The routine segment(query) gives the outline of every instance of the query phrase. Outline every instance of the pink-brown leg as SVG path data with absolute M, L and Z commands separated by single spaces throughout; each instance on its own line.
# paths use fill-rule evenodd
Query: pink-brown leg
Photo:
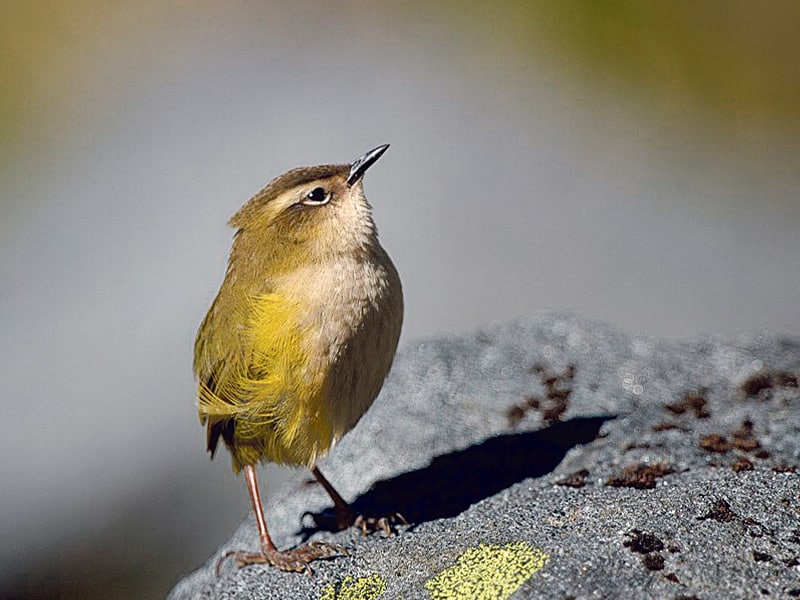
M 314 476 L 333 500 L 336 520 L 337 530 L 343 530 L 355 525 L 361 528 L 362 534 L 366 535 L 368 530 L 373 531 L 381 530 L 388 536 L 392 535 L 392 524 L 399 522 L 408 525 L 404 517 L 399 513 L 393 513 L 389 515 L 380 517 L 365 517 L 357 514 L 335 489 L 316 466 L 311 469 Z
M 341 546 L 319 542 L 313 542 L 291 550 L 279 551 L 273 542 L 268 531 L 254 465 L 247 465 L 244 469 L 247 486 L 256 521 L 260 544 L 261 552 L 253 553 L 242 551 L 229 551 L 221 557 L 217 565 L 218 574 L 222 562 L 229 557 L 233 557 L 238 567 L 242 567 L 253 564 L 269 564 L 283 571 L 305 572 L 310 575 L 314 573 L 308 563 L 317 560 L 347 553 Z
M 336 523 L 339 530 L 347 529 L 355 523 L 357 516 L 349 505 L 324 476 L 316 466 L 311 469 L 314 476 L 330 496 L 334 503 L 334 507 L 336 518 Z

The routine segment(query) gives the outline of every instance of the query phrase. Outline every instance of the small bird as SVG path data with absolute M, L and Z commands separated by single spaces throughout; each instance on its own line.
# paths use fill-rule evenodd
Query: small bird
M 274 179 L 236 212 L 228 223 L 236 229 L 224 281 L 197 333 L 194 351 L 194 371 L 198 381 L 198 412 L 207 432 L 207 448 L 213 459 L 220 437 L 231 454 L 234 473 L 244 472 L 260 538 L 260 552 L 230 552 L 238 565 L 269 564 L 286 571 L 311 572 L 309 562 L 342 553 L 340 546 L 318 542 L 278 551 L 268 532 L 255 470 L 258 461 L 308 467 L 333 500 L 338 527 L 345 528 L 356 522 L 356 515 L 315 465 L 360 419 L 380 391 L 395 354 L 403 318 L 402 285 L 392 261 L 379 243 L 369 204 L 363 192 L 363 175 L 388 149 L 388 143 L 372 150 L 348 164 L 296 168 Z

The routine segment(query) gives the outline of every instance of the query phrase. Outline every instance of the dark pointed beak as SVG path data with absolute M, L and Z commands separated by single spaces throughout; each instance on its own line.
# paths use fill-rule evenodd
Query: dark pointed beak
M 353 161 L 350 166 L 350 172 L 347 181 L 347 185 L 352 186 L 362 177 L 369 167 L 375 163 L 389 147 L 389 144 L 385 144 L 371 150 L 362 156 Z

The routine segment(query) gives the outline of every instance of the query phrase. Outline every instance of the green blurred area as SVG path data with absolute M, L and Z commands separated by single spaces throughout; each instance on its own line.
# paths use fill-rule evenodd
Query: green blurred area
M 574 77 L 619 86 L 643 99 L 654 110 L 681 114 L 705 111 L 732 127 L 756 127 L 779 120 L 800 118 L 800 69 L 796 66 L 800 50 L 800 3 L 789 1 L 752 2 L 744 0 L 671 1 L 667 2 L 566 0 L 555 2 L 462 3 L 447 5 L 421 5 L 410 11 L 407 4 L 353 2 L 349 9 L 368 14 L 375 27 L 388 22 L 401 27 L 413 25 L 416 20 L 435 18 L 445 28 L 443 35 L 461 39 L 466 60 L 480 58 L 485 69 L 508 61 L 523 64 L 526 55 L 546 53 Z M 109 37 L 122 49 L 127 41 L 135 48 L 137 35 L 167 19 L 180 22 L 180 12 L 204 10 L 204 5 L 168 6 L 159 3 L 101 2 L 86 0 L 72 3 L 5 1 L 0 22 L 0 70 L 4 79 L 0 92 L 0 125 L 4 139 L 3 157 L 8 157 L 9 145 L 19 144 L 21 133 L 37 139 L 53 120 L 63 118 L 69 104 L 81 101 L 81 94 L 92 77 L 97 52 L 107 52 Z M 268 7 L 250 4 L 235 7 L 241 12 L 268 13 Z
M 0 88 L 0 129 L 3 133 L 3 158 L 7 157 L 8 147 L 17 144 L 20 136 L 42 131 L 51 124 L 51 117 L 57 117 L 57 105 L 73 103 L 80 98 L 80 77 L 90 77 L 91 73 L 80 73 L 82 55 L 102 34 L 102 22 L 98 17 L 103 5 L 98 2 L 78 2 L 74 3 L 10 1 L 3 3 L 0 25 L 0 68 L 3 84 Z
M 751 2 L 744 0 L 645 2 L 567 0 L 542 4 L 528 14 L 529 18 L 543 21 L 538 31 L 547 34 L 547 42 L 568 64 L 578 67 L 578 76 L 611 75 L 648 100 L 654 109 L 668 109 L 682 112 L 709 111 L 736 127 L 743 120 L 762 121 L 800 117 L 800 73 L 796 59 L 800 54 L 800 37 L 797 26 L 800 15 L 800 2 Z

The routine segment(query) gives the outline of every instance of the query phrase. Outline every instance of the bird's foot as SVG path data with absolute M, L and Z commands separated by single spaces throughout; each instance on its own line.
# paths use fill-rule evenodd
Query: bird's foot
M 383 516 L 377 517 L 366 517 L 362 515 L 358 515 L 351 524 L 360 528 L 363 536 L 366 536 L 369 532 L 383 531 L 386 537 L 391 537 L 396 533 L 398 524 L 408 525 L 407 520 L 398 512 L 394 512 Z
M 229 551 L 220 558 L 217 564 L 217 574 L 219 575 L 221 565 L 226 559 L 233 557 L 239 568 L 255 564 L 268 564 L 283 571 L 292 572 L 304 572 L 309 575 L 314 575 L 310 563 L 314 561 L 348 554 L 347 550 L 340 545 L 321 542 L 312 542 L 291 550 L 281 551 L 274 549 L 267 549 L 257 553 L 252 553 L 244 551 Z
M 334 532 L 342 531 L 354 527 L 359 528 L 364 536 L 373 532 L 382 531 L 388 538 L 396 534 L 398 525 L 410 525 L 400 512 L 394 512 L 378 516 L 366 516 L 355 512 L 348 505 L 343 508 L 335 511 L 327 510 L 320 513 L 305 512 L 302 519 L 308 516 L 312 519 L 316 528 Z

